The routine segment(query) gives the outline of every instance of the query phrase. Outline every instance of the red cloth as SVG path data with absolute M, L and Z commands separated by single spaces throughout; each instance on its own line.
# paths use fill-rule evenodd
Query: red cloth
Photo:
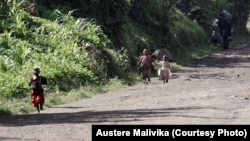
M 152 59 L 151 55 L 142 55 L 140 59 L 141 65 L 141 66 L 146 67 L 151 67 L 152 66 L 153 58 Z
M 31 86 L 32 84 L 32 88 L 30 96 L 32 104 L 35 106 L 40 103 L 43 104 L 44 102 L 44 96 L 43 89 L 41 85 L 42 84 L 37 84 L 39 85 L 35 86 L 36 84 L 32 82 L 37 81 L 39 81 L 40 78 L 36 78 L 36 76 L 32 76 L 32 78 L 31 76 L 29 80 L 30 84 Z
M 31 101 L 34 106 L 35 106 L 40 103 L 43 103 L 44 101 L 44 96 L 41 92 L 40 94 L 36 93 L 33 91 L 31 93 Z

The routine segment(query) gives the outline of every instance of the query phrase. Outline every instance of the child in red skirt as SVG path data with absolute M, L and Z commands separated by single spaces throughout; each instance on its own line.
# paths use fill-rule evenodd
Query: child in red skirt
M 42 86 L 42 85 L 46 85 L 47 83 L 47 78 L 44 77 L 39 75 L 40 73 L 40 67 L 36 66 L 38 67 L 35 67 L 33 71 L 33 75 L 29 78 L 29 85 L 32 86 L 31 95 L 30 94 L 31 98 L 31 101 L 34 106 L 37 110 L 39 114 L 41 109 L 42 110 L 43 110 L 44 100 L 44 90 Z

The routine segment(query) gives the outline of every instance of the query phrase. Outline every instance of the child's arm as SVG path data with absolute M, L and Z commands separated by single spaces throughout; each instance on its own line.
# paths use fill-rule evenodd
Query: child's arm
M 41 76 L 41 82 L 43 85 L 47 85 L 47 78 L 43 76 Z
M 158 66 L 161 66 L 162 65 L 161 61 L 159 62 L 154 61 L 153 63 Z
M 170 68 L 170 62 L 168 60 L 167 63 L 168 68 Z
M 140 59 L 137 63 L 138 67 L 140 65 L 142 61 L 142 57 L 140 57 Z
M 28 85 L 31 86 L 32 80 L 33 80 L 32 76 L 30 76 Z

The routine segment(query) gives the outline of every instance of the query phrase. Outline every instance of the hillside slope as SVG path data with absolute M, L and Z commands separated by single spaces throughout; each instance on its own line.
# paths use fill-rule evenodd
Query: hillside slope
M 38 115 L 34 113 L 5 117 L 0 118 L 0 139 L 5 140 L 29 140 L 52 141 L 91 141 L 91 125 L 94 124 L 250 124 L 249 112 L 250 100 L 249 90 L 250 76 L 249 72 L 250 64 L 250 40 L 226 51 L 221 51 L 204 57 L 198 60 L 195 65 L 182 67 L 182 71 L 173 74 L 173 76 L 167 84 L 164 84 L 155 77 L 150 84 L 140 84 L 116 91 L 98 95 L 72 103 L 57 106 L 47 109 Z

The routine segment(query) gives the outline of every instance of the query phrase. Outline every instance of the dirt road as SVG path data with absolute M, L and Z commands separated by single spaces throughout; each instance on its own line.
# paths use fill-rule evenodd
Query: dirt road
M 250 42 L 238 46 L 225 51 L 221 51 L 202 58 L 194 65 L 183 67 L 181 71 L 174 74 L 166 85 L 155 77 L 150 84 L 141 84 L 134 86 L 130 86 L 115 92 L 111 92 L 94 96 L 93 97 L 72 103 L 57 106 L 45 110 L 39 115 L 34 113 L 0 118 L 0 141 L 8 140 L 19 141 L 26 140 L 30 141 L 34 140 L 47 141 L 91 141 L 91 125 L 94 124 L 250 124 L 250 55 Z

